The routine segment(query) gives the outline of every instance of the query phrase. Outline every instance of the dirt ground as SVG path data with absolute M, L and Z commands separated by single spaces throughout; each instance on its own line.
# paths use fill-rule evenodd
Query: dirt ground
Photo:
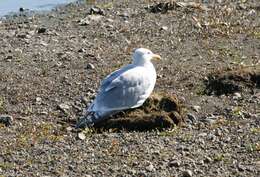
M 69 4 L 47 13 L 33 13 L 23 12 L 19 15 L 0 19 L 0 177 L 15 176 L 125 176 L 235 176 L 243 177 L 260 176 L 260 31 L 260 1 L 256 0 L 206 0 L 189 3 L 182 1 L 178 3 L 163 1 L 135 0 L 127 1 L 120 0 L 116 1 L 99 1 Z M 95 96 L 101 80 L 112 71 L 130 62 L 132 50 L 138 47 L 145 47 L 162 56 L 163 60 L 155 63 L 158 77 L 154 92 L 174 95 L 182 105 L 183 124 L 165 129 L 153 129 L 142 131 L 138 129 L 128 129 L 118 130 L 113 128 L 102 131 L 87 129 L 80 132 L 73 128 L 77 119 L 83 114 L 83 110 Z

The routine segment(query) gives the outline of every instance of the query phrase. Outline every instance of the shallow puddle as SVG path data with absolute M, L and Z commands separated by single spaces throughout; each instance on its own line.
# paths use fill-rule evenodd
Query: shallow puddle
M 20 8 L 39 11 L 49 10 L 58 5 L 62 4 L 66 4 L 71 2 L 75 2 L 77 0 L 0 0 L 0 16 L 2 16 L 6 15 L 10 13 L 14 13 L 19 11 L 19 7 Z

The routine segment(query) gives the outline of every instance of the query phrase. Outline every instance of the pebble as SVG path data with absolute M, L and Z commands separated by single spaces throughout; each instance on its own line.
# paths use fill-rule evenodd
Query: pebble
M 166 31 L 168 30 L 168 27 L 167 26 L 163 26 L 162 25 L 161 30 Z
M 105 22 L 113 23 L 114 21 L 115 20 L 109 18 L 105 20 L 107 21 Z
M 37 33 L 45 33 L 47 30 L 48 29 L 44 27 L 40 27 L 39 29 L 38 27 Z
M 72 131 L 72 126 L 71 128 L 70 126 L 65 129 L 68 131 Z
M 184 172 L 183 170 L 182 176 L 185 177 L 192 177 L 192 175 L 193 175 L 191 170 L 185 170 Z
M 10 115 L 0 115 L 0 123 L 4 124 L 6 126 L 11 126 L 13 121 L 13 117 Z
M 42 103 L 42 99 L 40 97 L 36 97 L 36 104 L 41 104 Z
M 216 136 L 211 133 L 209 133 L 207 137 L 209 140 L 214 141 L 216 140 Z
M 78 133 L 78 138 L 81 140 L 85 140 L 86 138 L 85 134 L 83 132 L 79 132 L 81 133 Z
M 95 69 L 95 66 L 93 65 L 94 64 L 88 63 L 86 67 L 86 69 Z
M 255 164 L 260 170 L 260 160 L 258 161 L 256 161 Z
M 197 112 L 198 112 L 202 109 L 200 108 L 202 107 L 196 105 L 192 106 L 192 109 Z
M 78 52 L 82 53 L 87 51 L 83 48 L 79 49 Z
M 253 9 L 251 9 L 248 13 L 249 16 L 255 16 L 257 14 L 255 10 Z
M 215 130 L 215 135 L 217 136 L 221 136 L 222 134 L 221 130 L 219 128 Z
M 193 123 L 195 123 L 197 120 L 196 116 L 194 114 L 188 113 L 187 116 L 189 120 Z
M 92 7 L 90 10 L 89 14 L 90 14 L 93 15 L 91 14 L 105 15 L 105 14 L 104 10 L 100 8 L 95 6 L 96 7 Z
M 212 159 L 209 157 L 205 157 L 204 162 L 204 163 L 208 163 L 212 162 Z
M 179 167 L 181 165 L 180 161 L 176 160 L 172 160 L 174 161 L 169 162 L 168 166 L 169 164 L 169 167 Z
M 245 167 L 243 165 L 239 164 L 238 163 L 237 168 L 239 171 L 245 171 Z
M 240 93 L 236 92 L 233 94 L 233 99 L 240 99 L 242 97 Z
M 215 123 L 217 121 L 217 117 L 215 116 L 209 116 L 211 117 L 206 117 L 208 118 L 204 119 L 204 123 L 205 122 L 211 125 Z
M 149 164 L 146 168 L 147 171 L 151 172 L 156 171 L 153 165 L 151 164 Z
M 67 112 L 68 109 L 69 111 L 70 107 L 70 106 L 64 103 L 63 103 L 59 105 L 58 104 L 58 108 L 63 111 L 66 112 Z

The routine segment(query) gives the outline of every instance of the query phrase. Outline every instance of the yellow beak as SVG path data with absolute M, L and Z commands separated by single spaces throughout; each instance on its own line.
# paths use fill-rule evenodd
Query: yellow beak
M 152 60 L 161 60 L 161 57 L 159 55 L 155 54 L 153 54 Z

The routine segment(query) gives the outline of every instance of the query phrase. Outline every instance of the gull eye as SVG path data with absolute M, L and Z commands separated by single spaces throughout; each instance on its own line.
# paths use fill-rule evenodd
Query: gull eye
M 148 54 L 152 54 L 149 50 L 147 53 Z

